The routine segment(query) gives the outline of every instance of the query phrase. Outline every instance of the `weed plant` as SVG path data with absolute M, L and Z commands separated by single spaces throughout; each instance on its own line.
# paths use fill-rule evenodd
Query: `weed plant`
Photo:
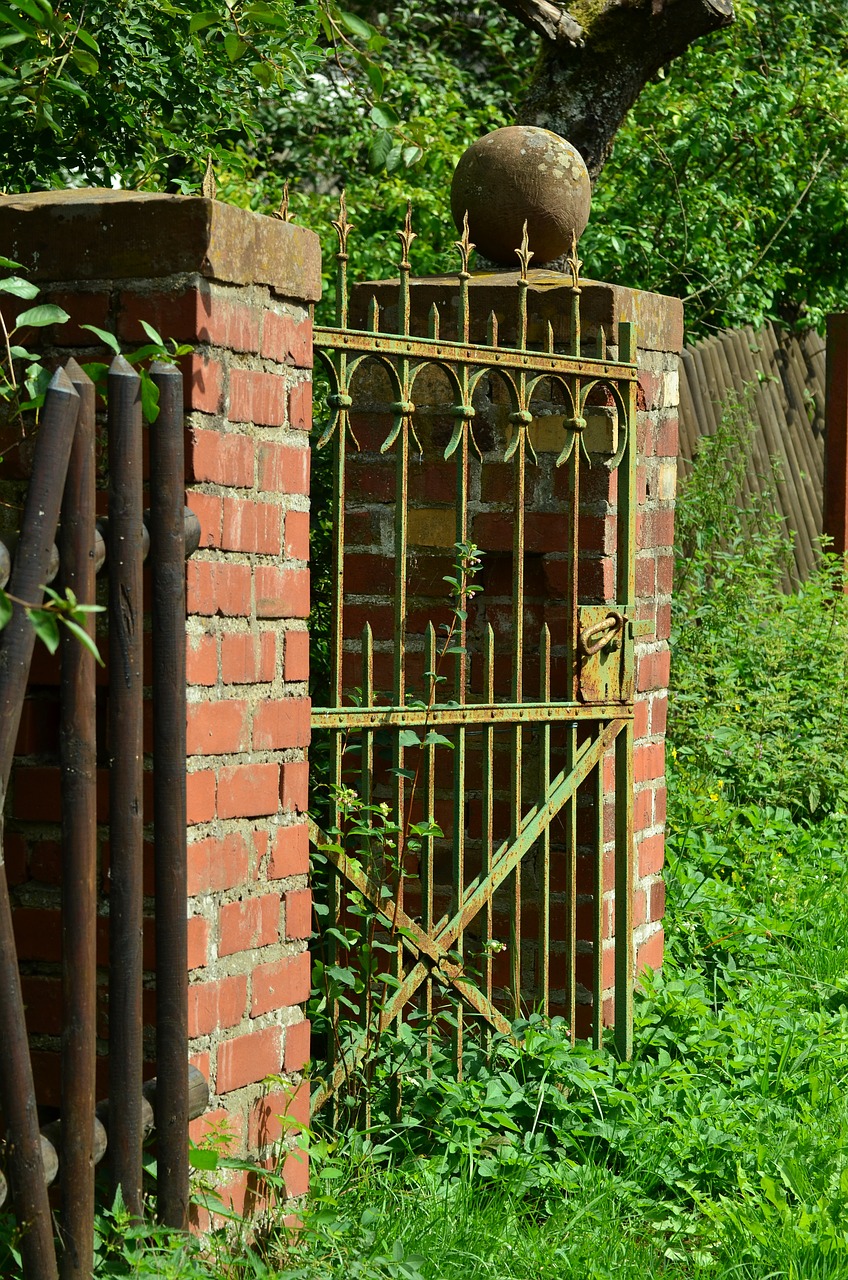
M 740 512 L 727 500 L 743 440 L 738 405 L 705 448 L 680 499 L 670 730 L 666 956 L 662 974 L 643 974 L 636 1003 L 635 1054 L 628 1063 L 580 1044 L 572 1050 L 560 1022 L 531 1017 L 519 1025 L 520 1040 L 496 1036 L 488 1054 L 469 1052 L 461 1082 L 437 1052 L 428 1060 L 413 1026 L 383 1046 L 385 1071 L 375 1071 L 369 1127 L 331 1128 L 310 1135 L 313 1191 L 297 1236 L 275 1226 L 254 1243 L 192 1245 L 122 1239 L 114 1221 L 98 1275 L 177 1277 L 285 1277 L 289 1280 L 688 1280 L 840 1280 L 848 1275 L 848 943 L 844 906 L 848 889 L 848 782 L 845 701 L 848 615 L 837 565 L 825 556 L 814 578 L 793 593 L 785 592 L 787 536 L 766 509 Z M 398 1123 L 386 1079 L 402 1076 L 404 1111 Z

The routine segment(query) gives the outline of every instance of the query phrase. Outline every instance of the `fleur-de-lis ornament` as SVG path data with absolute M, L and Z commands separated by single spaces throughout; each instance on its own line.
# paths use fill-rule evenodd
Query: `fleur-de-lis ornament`
M 346 198 L 344 190 L 341 191 L 339 203 L 339 215 L 338 220 L 333 220 L 332 225 L 336 231 L 339 243 L 339 257 L 347 260 L 347 243 L 349 232 L 354 229 L 354 225 L 349 222 L 347 217 Z
M 458 250 L 461 257 L 461 274 L 464 276 L 468 274 L 468 267 L 470 254 L 476 247 L 474 243 L 470 241 L 468 212 L 466 209 L 463 219 L 463 225 L 461 238 L 453 243 Z
M 514 250 L 520 262 L 520 278 L 523 282 L 527 280 L 527 273 L 530 261 L 534 255 L 533 251 L 529 250 L 528 223 L 526 218 L 523 225 L 523 230 L 521 248 Z
M 286 222 L 290 222 L 289 205 L 289 182 L 287 178 L 284 184 L 279 210 L 272 214 L 273 218 Z
M 409 254 L 412 241 L 417 238 L 417 234 L 412 231 L 412 204 L 410 199 L 407 203 L 407 208 L 404 229 L 396 233 L 402 245 L 402 260 L 400 265 L 402 269 L 410 269 Z
M 572 288 L 579 291 L 580 270 L 584 262 L 578 256 L 577 248 L 578 244 L 576 232 L 573 229 L 571 251 L 565 260 L 568 266 L 572 276 Z

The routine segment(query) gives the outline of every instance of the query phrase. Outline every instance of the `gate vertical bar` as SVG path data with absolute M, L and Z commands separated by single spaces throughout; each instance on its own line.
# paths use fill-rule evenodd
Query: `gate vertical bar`
M 457 726 L 454 755 L 453 854 L 453 873 L 458 905 L 462 902 L 465 887 L 465 814 L 466 762 L 466 729 L 462 726 Z M 457 482 L 456 541 L 464 547 L 467 542 L 468 463 L 468 430 L 464 422 L 461 443 L 458 451 Z M 467 595 L 464 591 L 458 603 L 460 610 L 456 640 L 460 651 L 455 656 L 455 700 L 461 706 L 465 704 L 467 695 Z M 457 1001 L 455 1035 L 455 1057 L 460 1073 L 462 1068 L 464 1032 L 464 1021 L 462 1003 Z M 461 930 L 454 946 L 458 956 L 464 954 L 464 936 Z M 459 578 L 466 585 L 465 570 Z
M 189 1169 L 188 1162 L 188 1000 L 186 780 L 186 716 L 185 472 L 182 375 L 174 365 L 155 362 L 150 375 L 159 392 L 159 415 L 150 429 L 150 553 L 152 588 L 153 712 L 154 791 L 153 802 L 156 912 L 157 1216 L 167 1226 L 185 1230 L 188 1224 Z
M 578 596 L 579 574 L 579 440 L 575 437 L 567 464 L 568 571 L 566 585 L 566 618 L 568 627 L 566 676 L 568 700 L 576 700 L 578 689 L 577 642 L 579 631 Z M 573 793 L 565 803 L 565 846 L 566 902 L 565 922 L 566 936 L 566 1017 L 572 1044 L 576 1035 L 576 934 L 577 795 Z M 577 723 L 566 725 L 565 762 L 568 772 L 574 767 L 577 751 Z M 579 412 L 579 382 L 574 380 L 575 413 Z
M 567 672 L 568 698 L 577 701 L 579 694 L 578 646 L 579 642 L 579 563 L 581 430 L 584 424 L 581 402 L 581 380 L 576 374 L 569 382 L 572 403 L 574 435 L 568 464 L 567 501 L 568 535 L 568 565 L 566 615 L 569 632 L 567 640 Z M 571 1043 L 576 1042 L 577 894 L 577 796 L 575 792 L 568 799 L 565 810 L 567 903 L 566 916 L 567 996 L 566 1013 Z M 579 361 L 581 356 L 580 267 L 575 237 L 568 263 L 571 273 L 570 347 L 572 356 Z M 577 750 L 577 724 L 573 723 L 566 728 L 566 767 L 570 770 L 574 767 Z
M 603 958 L 604 924 L 604 812 L 605 797 L 604 776 L 604 758 L 599 761 L 594 774 L 592 861 L 593 865 L 593 907 L 592 914 L 593 1000 L 592 1029 L 593 1046 L 600 1050 L 603 1040 Z M 598 731 L 602 734 L 607 722 L 598 722 Z
M 482 736 L 483 742 L 482 830 L 482 846 L 481 871 L 483 879 L 487 880 L 491 873 L 494 850 L 494 836 L 493 813 L 495 766 L 495 736 L 491 722 L 484 725 Z M 487 894 L 485 908 L 484 941 L 484 958 L 485 994 L 491 1003 L 493 995 L 493 903 L 491 894 Z M 483 637 L 483 682 L 484 698 L 490 706 L 494 701 L 494 633 L 491 623 L 487 622 Z
M 434 837 L 428 834 L 421 842 L 421 864 L 420 869 L 422 926 L 428 933 L 432 930 L 434 902 Z M 432 827 L 435 821 L 435 744 L 424 746 L 423 775 L 425 816 L 428 826 Z M 424 656 L 425 676 L 428 686 L 427 693 L 428 705 L 433 705 L 436 697 L 436 637 L 434 625 L 431 621 L 426 628 Z M 427 1052 L 428 1064 L 432 1057 L 433 1037 L 433 980 L 428 976 L 425 983 L 425 1002 L 427 1033 Z
M 539 970 L 543 1015 L 548 1017 L 550 1005 L 550 916 L 551 912 L 550 895 L 550 872 L 551 850 L 550 828 L 546 824 L 542 840 L 542 857 L 540 875 L 540 893 Z M 551 728 L 549 723 L 543 723 L 540 727 L 540 806 L 544 804 L 550 784 L 551 750 Z M 540 701 L 549 703 L 551 695 L 551 675 L 550 632 L 546 622 L 542 630 L 540 662 Z
M 394 598 L 394 653 L 393 674 L 394 702 L 397 707 L 404 704 L 406 696 L 406 643 L 408 572 L 407 554 L 408 549 L 409 443 L 413 405 L 410 398 L 410 363 L 402 358 L 398 363 L 399 401 L 393 406 L 399 425 L 396 443 L 395 515 L 394 527 L 395 557 L 398 574 Z M 404 871 L 406 855 L 406 832 L 412 816 L 406 813 L 406 792 L 404 772 L 404 749 L 400 744 L 399 735 L 394 735 L 394 805 L 399 828 L 397 843 L 397 865 L 393 889 L 396 910 L 404 910 Z M 398 333 L 403 337 L 410 333 L 410 246 L 416 237 L 411 225 L 412 209 L 408 203 L 404 230 L 396 233 L 402 248 L 398 305 Z M 399 983 L 404 982 L 403 941 L 397 938 L 395 974 Z M 395 937 L 397 915 L 392 920 L 392 933 Z M 399 1109 L 399 1095 L 395 1105 Z M 400 1012 L 396 1021 L 402 1021 Z
M 466 758 L 466 730 L 461 724 L 457 728 L 453 762 L 454 784 L 453 817 L 453 873 L 457 907 L 462 903 L 465 890 Z M 464 557 L 468 540 L 469 428 L 470 422 L 467 389 L 467 374 L 464 370 L 461 401 L 453 406 L 458 430 L 455 542 L 463 549 L 458 554 Z M 460 598 L 456 601 L 459 611 L 454 616 L 457 627 L 458 652 L 455 656 L 455 698 L 460 707 L 466 703 L 467 694 L 468 659 L 467 655 L 468 567 L 464 562 L 460 576 L 463 589 Z M 463 344 L 468 344 L 470 323 L 468 284 L 470 277 L 467 262 L 471 247 L 468 238 L 468 219 L 465 215 L 462 238 L 456 244 L 460 252 L 458 337 Z M 454 1034 L 454 1053 L 460 1075 L 462 1070 L 464 1039 L 464 1019 L 462 1001 L 457 1001 Z M 461 958 L 464 954 L 464 932 L 460 931 L 454 948 Z
M 63 1248 L 60 1264 L 62 1280 L 88 1280 L 93 1270 L 95 1078 L 96 1060 L 96 961 L 97 869 L 95 659 L 76 636 L 64 629 L 61 644 L 61 702 L 60 739 L 62 811 L 62 963 L 63 1019 L 61 1078 L 62 1121 L 60 1150 Z M 96 589 L 94 556 L 96 467 L 95 450 L 95 387 L 91 380 L 73 359 L 65 369 L 81 401 L 64 491 L 59 544 L 62 585 L 82 604 L 94 605 Z M 82 626 L 93 642 L 95 634 L 94 614 L 86 614 Z
M 142 1136 L 140 1103 L 142 1082 L 142 942 L 143 908 L 142 717 L 143 711 L 142 650 L 143 599 L 142 590 L 142 430 L 140 378 L 122 356 L 115 357 L 108 375 L 109 520 L 107 542 L 109 570 L 109 657 L 110 661 L 109 728 L 110 773 L 109 782 L 111 871 L 110 878 L 109 1041 L 110 1151 L 113 1189 L 120 1187 L 131 1215 L 142 1216 Z
M 633 831 L 633 722 L 630 718 L 616 739 L 615 750 L 615 1029 L 616 1047 L 621 1058 L 628 1058 L 632 1055 L 633 973 L 632 903 L 634 846 Z M 637 463 L 636 382 L 631 380 L 628 389 L 627 441 L 619 475 L 617 525 L 617 592 L 625 617 L 632 619 L 635 606 L 636 474 Z M 619 327 L 619 359 L 624 363 L 634 364 L 636 357 L 636 339 L 634 325 L 622 322 Z
M 0 1097 L 10 1146 L 7 1169 L 16 1217 L 23 1230 L 20 1245 L 25 1280 L 57 1280 L 58 1274 L 50 1209 L 44 1180 L 36 1101 L 5 865 L 0 853 Z M 36 441 L 31 475 L 8 593 L 20 600 L 40 602 L 54 539 L 79 407 L 79 396 L 62 369 L 51 380 Z M 2 847 L 2 821 L 17 736 L 35 640 L 34 631 L 22 605 L 16 605 L 0 640 L 0 851 Z
M 525 563 L 525 485 L 527 430 L 533 418 L 526 405 L 526 376 L 523 370 L 516 376 L 518 405 L 511 417 L 515 433 L 514 450 L 515 463 L 513 544 L 512 548 L 514 657 L 512 679 L 512 699 L 518 705 L 523 699 Z M 522 867 L 520 861 L 513 872 L 510 908 L 510 958 L 513 1016 L 518 1019 L 521 1009 L 521 905 Z M 517 348 L 522 352 L 527 350 L 527 319 L 528 265 L 533 255 L 529 248 L 527 223 L 525 220 L 521 247 L 515 251 L 520 263 L 517 299 Z M 517 840 L 521 822 L 523 763 L 523 729 L 518 722 L 512 730 L 511 842 Z

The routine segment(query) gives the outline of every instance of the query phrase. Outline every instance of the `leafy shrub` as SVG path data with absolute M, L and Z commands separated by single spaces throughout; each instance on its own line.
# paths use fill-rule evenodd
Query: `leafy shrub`
M 750 429 L 745 423 L 744 404 L 733 400 L 726 407 L 718 434 L 702 440 L 700 457 L 678 507 L 674 622 L 671 639 L 673 668 L 670 737 L 681 770 L 692 772 L 714 792 L 721 784 L 739 804 L 785 805 L 795 817 L 823 816 L 846 804 L 848 741 L 848 600 L 843 593 L 844 575 L 835 557 L 822 552 L 818 569 L 804 585 L 786 591 L 792 537 L 764 498 L 742 510 L 729 501 L 744 472 Z

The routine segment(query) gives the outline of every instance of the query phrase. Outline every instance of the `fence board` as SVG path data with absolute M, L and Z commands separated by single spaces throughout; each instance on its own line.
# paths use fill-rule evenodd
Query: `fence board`
M 774 510 L 781 515 L 794 535 L 794 581 L 804 581 L 815 567 L 823 524 L 825 340 L 812 331 L 798 335 L 769 323 L 756 332 L 751 328 L 720 333 L 686 347 L 680 363 L 680 479 L 689 475 L 700 437 L 715 435 L 727 399 L 744 395 L 747 387 L 755 387 L 748 404 L 754 429 L 745 474 L 737 499 L 743 503 L 766 493 Z

